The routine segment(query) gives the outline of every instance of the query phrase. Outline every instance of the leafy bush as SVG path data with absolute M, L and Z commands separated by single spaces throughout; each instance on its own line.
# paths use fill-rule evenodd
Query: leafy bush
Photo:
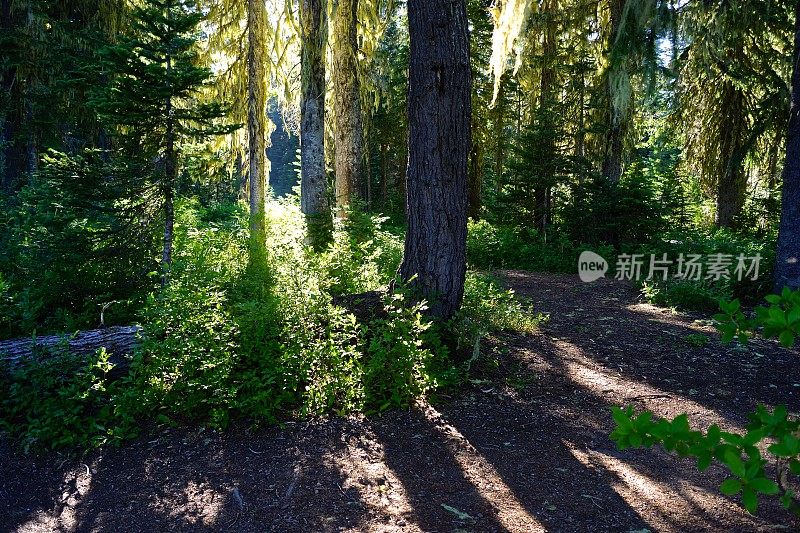
M 1 403 L 3 413 L 0 426 L 20 438 L 21 447 L 27 452 L 45 447 L 54 448 L 69 447 L 92 448 L 129 433 L 117 426 L 115 390 L 109 383 L 107 377 L 112 368 L 105 350 L 101 349 L 87 360 L 67 353 L 63 347 L 52 348 L 48 354 L 38 353 L 36 357 L 23 358 L 12 370 L 0 367 L 0 375 L 9 377 L 0 378 L 0 388 L 3 392 Z
M 701 280 L 687 280 L 676 277 L 677 265 L 670 270 L 670 278 L 664 280 L 660 274 L 654 275 L 655 279 L 641 282 L 642 293 L 648 301 L 657 305 L 678 307 L 683 309 L 710 312 L 716 310 L 720 299 L 740 298 L 750 302 L 755 302 L 771 291 L 775 243 L 771 240 L 763 240 L 739 234 L 723 229 L 716 230 L 667 233 L 661 238 L 648 244 L 624 249 L 628 253 L 642 254 L 649 259 L 650 255 L 660 258 L 667 254 L 668 259 L 675 261 L 682 254 L 687 257 L 692 254 L 700 255 L 706 257 L 717 254 L 729 255 L 733 258 L 735 267 L 736 259 L 741 255 L 748 257 L 761 256 L 758 279 L 753 280 L 751 276 L 743 276 L 739 281 L 735 275 L 717 280 L 707 278 L 704 272 Z
M 772 294 L 765 297 L 769 305 L 756 307 L 753 318 L 745 317 L 740 300 L 726 301 L 722 299 L 719 303 L 721 313 L 715 315 L 716 324 L 722 335 L 723 342 L 731 342 L 734 338 L 745 343 L 761 328 L 764 336 L 768 338 L 777 338 L 785 348 L 791 347 L 800 333 L 800 290 L 791 291 L 787 286 L 780 295 Z
M 613 253 L 613 247 L 600 245 L 592 247 L 576 245 L 563 236 L 559 236 L 556 240 L 549 240 L 539 235 L 533 229 L 495 225 L 485 220 L 476 221 L 470 220 L 468 224 L 467 253 L 468 262 L 471 267 L 478 269 L 506 268 L 559 273 L 575 273 L 579 256 L 583 251 L 590 249 L 610 258 Z

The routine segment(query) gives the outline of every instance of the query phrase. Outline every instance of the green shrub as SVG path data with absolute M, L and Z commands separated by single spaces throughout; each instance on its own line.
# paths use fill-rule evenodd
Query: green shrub
M 4 391 L 0 404 L 3 414 L 0 425 L 12 434 L 18 436 L 21 446 L 26 452 L 46 448 L 61 448 L 68 447 L 93 448 L 121 436 L 129 436 L 129 432 L 117 426 L 115 391 L 106 377 L 113 367 L 109 361 L 107 352 L 103 348 L 87 359 L 69 354 L 64 347 L 57 347 L 21 360 L 12 370 L 0 367 L 0 390 Z
M 410 304 L 401 292 L 387 296 L 385 304 L 386 317 L 375 320 L 370 324 L 369 341 L 365 356 L 364 382 L 367 401 L 370 407 L 381 410 L 394 406 L 404 406 L 413 400 L 421 397 L 438 386 L 438 382 L 434 368 L 434 359 L 439 359 L 440 364 L 447 360 L 447 354 L 440 342 L 431 342 L 436 332 L 431 330 L 432 323 L 423 316 L 425 303 Z

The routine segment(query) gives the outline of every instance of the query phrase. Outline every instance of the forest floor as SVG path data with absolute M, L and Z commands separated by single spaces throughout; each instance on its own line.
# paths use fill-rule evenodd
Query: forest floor
M 800 352 L 783 350 L 772 342 L 756 341 L 746 348 L 722 345 L 709 322 L 639 302 L 634 288 L 612 280 L 585 285 L 572 276 L 503 272 L 511 288 L 534 299 L 537 309 L 552 316 L 535 335 L 505 335 L 491 339 L 471 385 L 433 405 L 371 417 L 334 418 L 287 424 L 283 429 L 211 431 L 172 429 L 75 460 L 54 454 L 38 458 L 20 456 L 0 440 L 0 531 L 430 531 L 623 531 L 752 531 L 797 530 L 798 525 L 774 502 L 763 501 L 757 517 L 750 516 L 734 501 L 717 493 L 725 471 L 716 465 L 700 475 L 691 459 L 679 459 L 660 450 L 617 451 L 608 435 L 613 428 L 609 408 L 620 403 L 650 409 L 665 417 L 687 412 L 698 427 L 716 423 L 728 430 L 742 429 L 756 404 L 788 403 L 793 412 L 800 410 Z

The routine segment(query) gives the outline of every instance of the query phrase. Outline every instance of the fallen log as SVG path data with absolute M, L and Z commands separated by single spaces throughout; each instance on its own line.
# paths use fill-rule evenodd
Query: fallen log
M 86 357 L 94 354 L 100 348 L 105 348 L 109 355 L 109 360 L 114 366 L 113 375 L 123 375 L 129 366 L 129 357 L 139 343 L 142 328 L 138 326 L 115 326 L 101 329 L 82 331 L 72 335 L 55 335 L 32 338 L 25 338 L 0 341 L 0 366 L 8 370 L 14 370 L 23 360 L 30 359 L 44 363 L 50 358 L 62 356 L 66 353 L 79 357 Z

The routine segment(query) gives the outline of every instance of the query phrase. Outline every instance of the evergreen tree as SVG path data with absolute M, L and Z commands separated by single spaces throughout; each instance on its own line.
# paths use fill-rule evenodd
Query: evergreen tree
M 198 27 L 203 17 L 193 0 L 145 0 L 133 12 L 131 29 L 114 45 L 106 47 L 102 52 L 104 73 L 110 80 L 109 84 L 95 93 L 91 103 L 105 122 L 115 130 L 121 155 L 129 161 L 134 175 L 142 176 L 148 187 L 159 190 L 164 222 L 162 260 L 163 282 L 166 282 L 171 263 L 174 219 L 174 201 L 182 150 L 185 143 L 232 131 L 236 128 L 222 123 L 221 118 L 225 116 L 225 109 L 218 102 L 199 102 L 198 98 L 211 79 L 211 70 L 199 64 L 198 41 L 200 37 Z

